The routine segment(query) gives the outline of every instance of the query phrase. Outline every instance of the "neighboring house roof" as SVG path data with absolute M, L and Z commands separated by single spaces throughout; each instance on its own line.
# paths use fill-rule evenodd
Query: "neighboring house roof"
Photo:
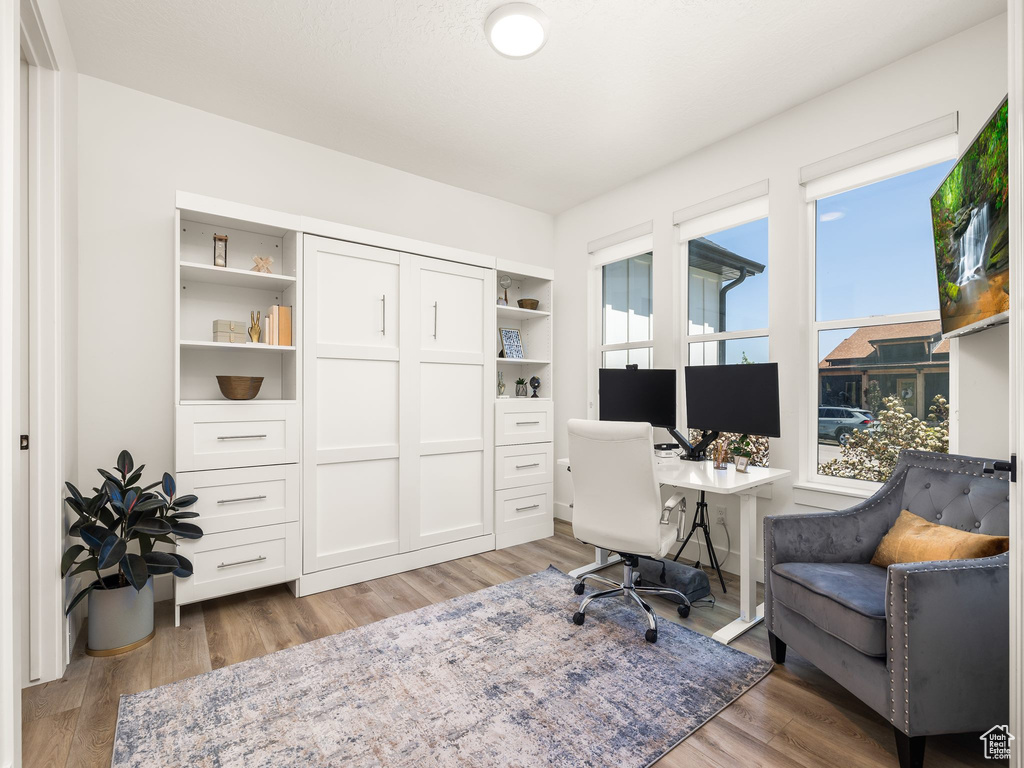
M 739 278 L 741 268 L 746 267 L 748 274 L 760 274 L 765 270 L 765 265 L 741 256 L 703 237 L 689 241 L 688 252 L 690 267 L 706 271 L 720 276 L 725 280 L 733 280 Z
M 934 345 L 931 349 L 931 356 L 949 354 L 949 341 L 941 338 L 941 321 L 922 321 L 922 322 L 902 323 L 860 328 L 843 341 L 822 360 L 820 367 L 825 368 L 841 365 L 840 361 L 848 361 L 847 364 L 856 364 L 855 361 L 865 361 L 875 353 L 878 345 L 892 342 L 920 340 Z M 879 360 L 872 363 L 879 364 Z

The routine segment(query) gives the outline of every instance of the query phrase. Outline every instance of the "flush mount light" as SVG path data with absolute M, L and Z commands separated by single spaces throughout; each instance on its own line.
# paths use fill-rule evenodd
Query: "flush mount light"
M 485 31 L 490 43 L 495 50 L 506 57 L 518 59 L 529 57 L 542 48 L 546 41 L 549 18 L 538 8 L 527 3 L 515 2 L 498 7 L 488 17 L 485 24 Z

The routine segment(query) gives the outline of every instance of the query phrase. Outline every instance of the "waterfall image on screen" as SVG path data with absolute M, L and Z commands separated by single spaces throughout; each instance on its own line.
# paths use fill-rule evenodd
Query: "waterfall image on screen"
M 942 328 L 944 335 L 957 335 L 979 329 L 1006 317 L 1009 310 L 1009 273 L 1007 104 L 1005 100 L 931 197 L 931 206 Z

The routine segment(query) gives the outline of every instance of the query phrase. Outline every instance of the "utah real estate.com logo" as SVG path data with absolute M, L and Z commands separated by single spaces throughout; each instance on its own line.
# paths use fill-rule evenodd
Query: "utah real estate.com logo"
M 1003 725 L 993 727 L 979 737 L 984 742 L 984 756 L 986 759 L 999 760 L 1009 760 L 1011 748 L 1010 744 L 1015 738 L 1009 731 L 1008 726 Z

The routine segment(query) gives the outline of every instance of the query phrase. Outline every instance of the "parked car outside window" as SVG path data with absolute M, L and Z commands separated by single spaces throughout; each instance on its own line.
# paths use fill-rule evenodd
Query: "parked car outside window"
M 869 411 L 862 409 L 849 407 L 819 406 L 818 428 L 819 442 L 824 440 L 836 442 L 841 445 L 845 445 L 853 431 L 870 431 L 874 425 L 874 417 Z

